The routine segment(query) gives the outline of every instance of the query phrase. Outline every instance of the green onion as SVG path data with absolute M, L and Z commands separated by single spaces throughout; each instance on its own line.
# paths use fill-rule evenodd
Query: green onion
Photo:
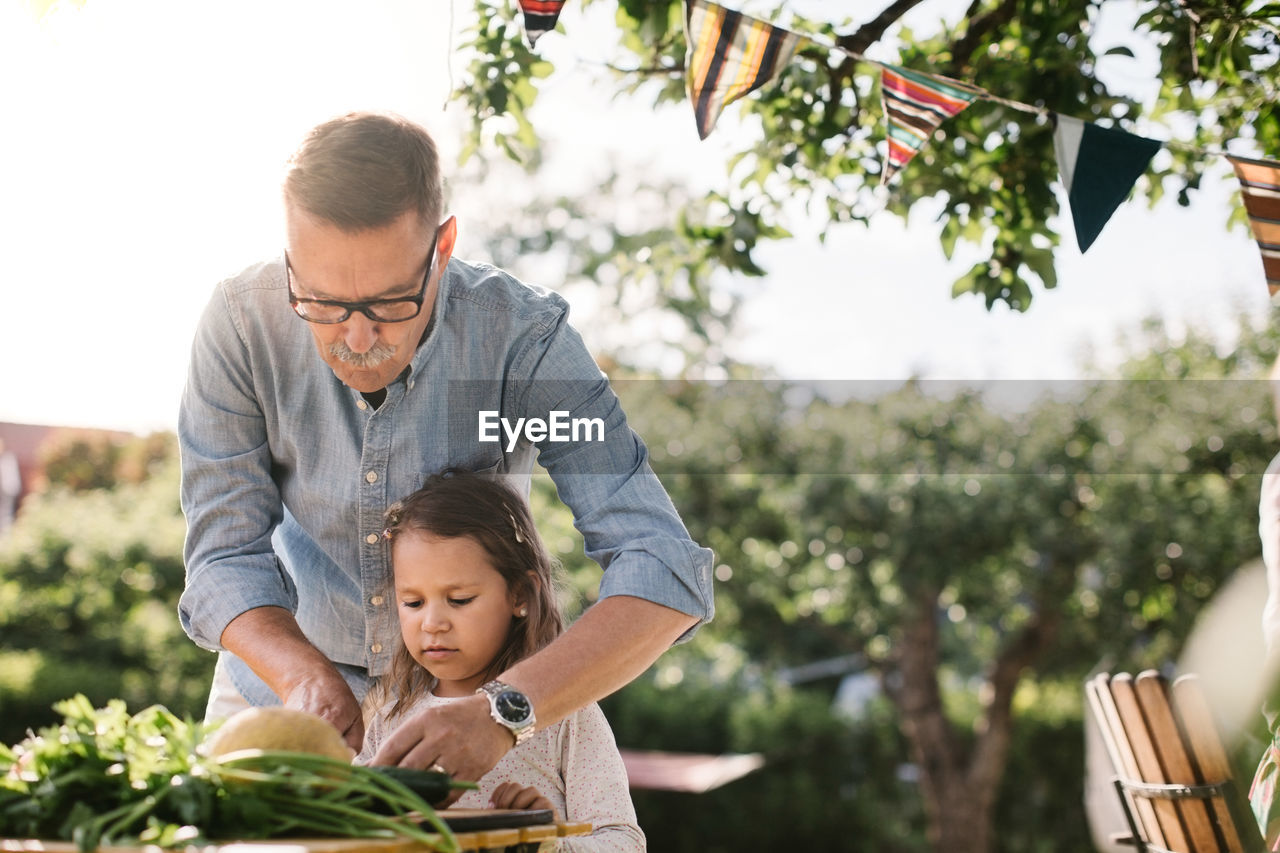
M 82 853 L 107 845 L 157 843 L 175 848 L 216 839 L 258 839 L 312 835 L 364 838 L 407 838 L 437 851 L 457 851 L 457 838 L 425 799 L 391 773 L 309 753 L 245 750 L 213 759 L 198 753 L 204 729 L 156 705 L 130 717 L 120 699 L 96 710 L 82 694 L 54 706 L 66 719 L 10 748 L 0 744 L 0 837 L 73 840 Z M 447 780 L 447 788 L 474 788 L 475 784 Z
M 346 763 L 326 756 L 280 751 L 247 750 L 231 753 L 207 764 L 211 774 L 224 785 L 242 784 L 257 787 L 257 794 L 272 804 L 274 810 L 293 819 L 299 829 L 353 837 L 403 835 L 442 851 L 458 849 L 456 839 L 446 823 L 438 817 L 433 807 L 405 785 L 368 767 Z M 376 803 L 389 808 L 393 815 L 387 816 L 370 810 Z M 429 823 L 440 837 L 422 830 L 415 818 Z

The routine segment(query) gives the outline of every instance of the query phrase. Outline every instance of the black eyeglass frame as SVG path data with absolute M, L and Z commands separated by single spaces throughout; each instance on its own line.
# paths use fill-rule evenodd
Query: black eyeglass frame
M 334 325 L 347 321 L 353 312 L 358 311 L 366 316 L 373 323 L 393 323 L 406 322 L 415 318 L 421 313 L 427 287 L 434 268 L 438 238 L 438 231 L 432 244 L 428 258 L 428 265 L 418 292 L 413 296 L 408 296 L 357 301 L 347 301 L 298 297 L 292 289 L 292 269 L 286 248 L 284 255 L 286 274 L 286 282 L 291 307 L 300 318 L 308 322 L 321 325 Z M 314 319 L 305 315 L 299 310 L 299 306 L 305 303 L 342 308 L 346 311 L 340 318 L 331 320 Z M 378 316 L 374 313 L 378 305 L 411 301 L 416 307 L 414 313 L 406 317 L 389 319 Z

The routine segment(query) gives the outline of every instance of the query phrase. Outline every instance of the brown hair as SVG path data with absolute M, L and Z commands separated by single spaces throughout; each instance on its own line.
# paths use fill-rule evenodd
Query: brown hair
M 425 225 L 432 228 L 438 224 L 444 208 L 443 189 L 436 146 L 425 128 L 393 113 L 354 112 L 332 119 L 312 129 L 288 162 L 283 189 L 286 202 L 351 233 L 385 226 L 410 210 L 416 210 Z
M 502 575 L 512 596 L 528 605 L 528 615 L 512 620 L 503 649 L 485 672 L 484 680 L 492 679 L 511 666 L 545 646 L 563 631 L 564 621 L 555 597 L 558 567 L 538 535 L 525 500 L 494 477 L 454 469 L 429 477 L 421 488 L 386 510 L 384 535 L 394 547 L 395 538 L 407 532 L 419 532 L 447 538 L 468 537 L 483 548 L 495 569 Z M 435 679 L 413 659 L 402 641 L 394 658 L 380 698 L 396 700 L 388 715 L 394 718 L 435 685 Z

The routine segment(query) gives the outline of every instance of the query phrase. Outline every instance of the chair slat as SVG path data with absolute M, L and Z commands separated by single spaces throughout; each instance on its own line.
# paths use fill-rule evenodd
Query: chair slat
M 1175 679 L 1172 690 L 1174 705 L 1184 739 L 1188 745 L 1202 776 L 1201 782 L 1210 784 L 1222 782 L 1232 778 L 1230 763 L 1218 736 L 1215 722 L 1196 675 L 1185 675 Z M 1229 805 L 1223 797 L 1213 797 L 1209 802 L 1221 829 L 1226 848 L 1231 853 L 1243 853 L 1241 834 L 1231 816 Z
M 1086 683 L 1086 692 L 1097 723 L 1114 768 L 1124 777 L 1135 780 L 1141 779 L 1141 772 L 1126 734 L 1111 689 L 1111 675 L 1102 672 Z M 1145 797 L 1135 797 L 1126 791 L 1124 796 L 1146 842 L 1159 847 L 1168 847 L 1158 821 L 1152 801 Z
M 1139 674 L 1135 680 L 1135 689 L 1167 782 L 1188 785 L 1199 784 L 1190 755 L 1182 739 L 1171 702 L 1167 680 L 1157 672 L 1150 670 Z M 1191 846 L 1190 853 L 1216 853 L 1220 848 L 1207 803 L 1201 799 L 1175 800 L 1175 804 L 1183 820 Z
M 1141 708 L 1132 676 L 1126 673 L 1114 674 L 1111 680 L 1111 689 L 1126 737 L 1133 751 L 1139 770 L 1139 781 L 1164 784 L 1172 781 L 1166 777 Z M 1168 849 L 1192 853 L 1192 847 L 1175 802 L 1167 799 L 1155 799 L 1151 801 Z

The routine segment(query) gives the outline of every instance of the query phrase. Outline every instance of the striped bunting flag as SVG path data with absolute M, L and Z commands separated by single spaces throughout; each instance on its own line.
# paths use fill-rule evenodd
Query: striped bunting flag
M 802 36 L 704 0 L 689 0 L 686 10 L 686 34 L 688 47 L 686 56 L 687 86 L 689 97 L 694 106 L 697 129 L 701 139 L 707 139 L 725 106 L 767 83 L 790 61 L 799 47 L 810 41 Z
M 1241 192 L 1253 234 L 1260 248 L 1269 291 L 1273 297 L 1280 289 L 1280 161 L 1255 160 L 1227 155 L 1241 184 Z
M 983 90 L 954 79 L 922 73 L 891 65 L 883 65 L 882 70 L 882 100 L 887 122 L 888 150 L 880 185 L 885 185 L 923 146 L 930 136 L 945 120 L 954 116 L 983 94 Z
M 554 29 L 565 0 L 517 0 L 523 13 L 524 27 L 529 44 L 531 49 L 541 35 Z

